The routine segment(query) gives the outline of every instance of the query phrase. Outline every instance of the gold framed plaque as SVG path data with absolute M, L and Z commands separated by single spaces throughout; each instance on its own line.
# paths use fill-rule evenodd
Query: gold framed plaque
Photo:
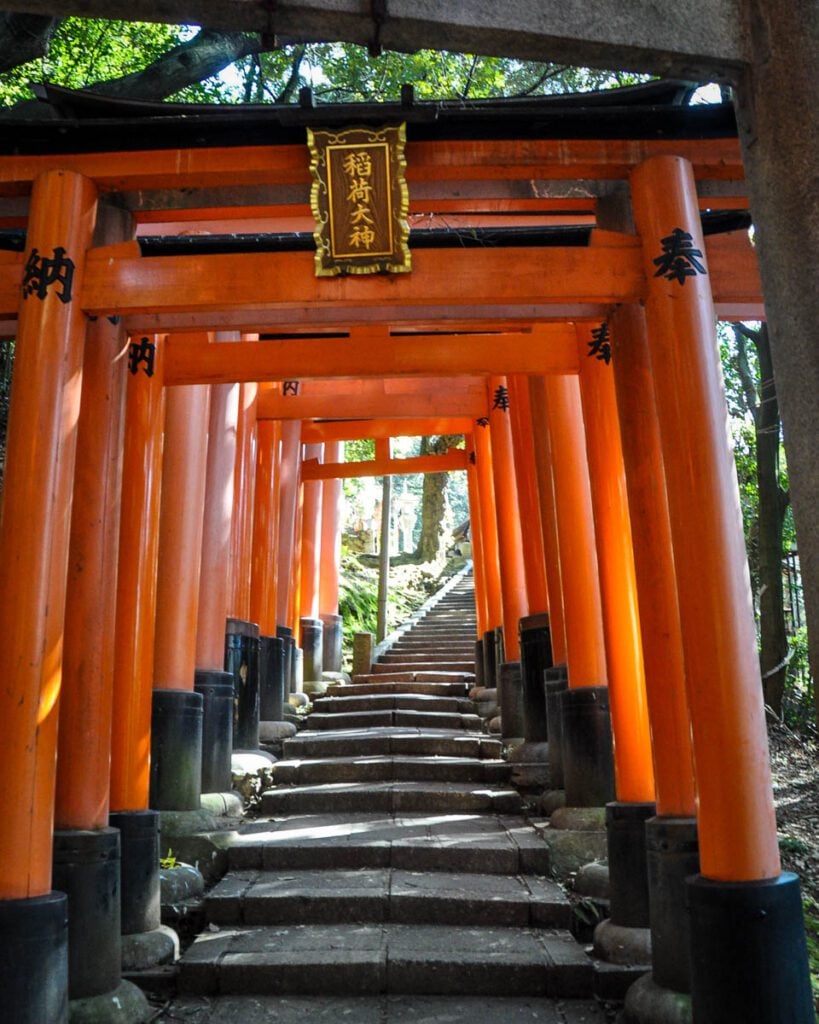
M 409 197 L 405 179 L 405 128 L 404 124 L 375 129 L 351 128 L 338 131 L 307 129 L 312 175 L 311 206 L 316 226 L 314 232 L 316 247 L 316 276 L 333 276 L 345 274 L 400 273 L 411 271 L 407 217 Z

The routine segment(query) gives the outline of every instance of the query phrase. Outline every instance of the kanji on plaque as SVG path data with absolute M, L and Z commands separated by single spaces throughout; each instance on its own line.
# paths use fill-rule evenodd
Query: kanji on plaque
M 405 128 L 401 126 L 375 129 L 354 128 L 338 131 L 308 129 L 312 176 L 311 205 L 315 220 L 316 276 L 388 272 L 406 272 L 411 269 L 407 226 L 408 193 L 404 178 L 405 162 L 404 158 Z

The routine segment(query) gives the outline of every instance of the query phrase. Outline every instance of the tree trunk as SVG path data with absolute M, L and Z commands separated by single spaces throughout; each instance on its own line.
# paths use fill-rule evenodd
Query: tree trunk
M 756 423 L 757 461 L 757 478 L 759 498 L 759 518 L 758 545 L 760 596 L 761 667 L 765 701 L 778 717 L 782 718 L 782 705 L 787 667 L 788 644 L 785 621 L 782 570 L 782 537 L 784 516 L 787 500 L 779 483 L 780 418 L 773 376 L 767 327 L 764 323 L 756 334 L 755 342 L 760 365 L 760 398 Z

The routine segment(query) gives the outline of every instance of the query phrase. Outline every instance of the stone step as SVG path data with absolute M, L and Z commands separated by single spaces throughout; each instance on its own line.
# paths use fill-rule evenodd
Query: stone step
M 180 996 L 173 1000 L 158 1023 L 177 1024 L 182 1021 L 198 1024 L 334 1024 L 341 1020 L 356 1024 L 434 1024 L 445 1021 L 449 1024 L 587 1024 L 605 1024 L 604 1010 L 594 1002 L 587 1000 L 557 1000 L 540 996 L 524 997 L 397 995 L 349 996 L 230 995 L 207 998 L 206 1017 L 202 1017 L 203 998 L 199 996 Z
M 520 817 L 473 814 L 420 814 L 395 815 L 361 814 L 317 814 L 257 819 L 246 822 L 228 849 L 228 863 L 231 870 L 254 869 L 272 870 L 391 867 L 402 870 L 547 875 L 550 870 L 550 851 L 542 837 Z
M 182 993 L 203 995 L 228 994 L 371 994 L 384 993 L 504 995 L 512 991 L 520 996 L 587 997 L 591 993 L 592 963 L 567 930 L 549 930 L 481 928 L 381 923 L 377 924 L 305 925 L 254 928 L 243 926 L 199 936 L 179 961 L 179 988 Z
M 337 696 L 334 690 L 333 695 L 317 698 L 313 703 L 313 713 L 353 712 L 379 710 L 410 710 L 470 714 L 474 714 L 474 703 L 467 698 L 463 697 L 399 693 L 382 693 L 344 696 L 342 691 Z
M 335 711 L 326 713 L 314 712 L 309 715 L 307 721 L 307 729 L 314 730 L 362 729 L 373 727 L 404 727 L 424 729 L 444 729 L 474 731 L 480 731 L 481 720 L 477 714 L 469 713 L 385 709 L 353 712 Z
M 458 652 L 445 648 L 438 653 L 409 651 L 405 650 L 390 651 L 380 656 L 375 665 L 399 663 L 406 663 L 421 664 L 428 663 L 433 666 L 441 662 L 447 662 L 454 659 L 468 662 L 470 666 L 474 667 L 474 657 L 470 658 L 464 653 Z
M 519 814 L 522 808 L 522 800 L 517 790 L 468 783 L 402 782 L 385 782 L 381 783 L 339 783 L 275 788 L 262 793 L 260 807 L 263 814 L 277 816 L 288 814 L 343 813 L 392 813 L 396 814 L 418 812 L 431 813 L 478 813 Z
M 283 754 L 284 758 L 351 757 L 381 755 L 448 756 L 497 759 L 501 757 L 502 746 L 500 741 L 481 734 L 469 734 L 449 730 L 423 731 L 406 728 L 385 727 L 362 730 L 342 730 L 325 733 L 305 731 L 283 742 Z
M 430 671 L 474 673 L 474 657 L 471 661 L 467 660 L 459 661 L 455 660 L 441 661 L 432 665 L 427 661 L 422 664 L 429 664 L 429 668 L 422 671 Z M 393 662 L 385 664 L 378 662 L 372 665 L 372 674 L 376 675 L 385 674 L 400 674 L 404 672 L 413 672 L 419 669 L 419 665 L 411 662 Z
M 503 876 L 469 873 L 419 872 L 388 868 L 347 870 L 249 871 L 230 873 L 208 893 L 203 904 L 208 922 L 220 925 L 256 925 L 358 923 L 378 922 L 519 928 L 570 928 L 572 906 L 559 884 L 534 876 Z
M 387 653 L 392 654 L 406 654 L 433 655 L 446 654 L 459 657 L 474 657 L 475 647 L 473 643 L 466 644 L 456 643 L 437 643 L 425 641 L 397 641 Z
M 466 684 L 462 682 L 397 682 L 384 680 L 379 677 L 378 682 L 350 683 L 335 683 L 328 685 L 325 696 L 330 697 L 345 697 L 349 696 L 390 694 L 465 697 L 467 690 Z
M 275 785 L 312 785 L 333 782 L 395 781 L 426 781 L 507 784 L 514 767 L 504 760 L 480 760 L 472 758 L 442 757 L 405 757 L 374 756 L 370 757 L 343 758 L 339 757 L 308 760 L 280 760 L 270 768 Z
M 353 683 L 384 682 L 424 682 L 465 683 L 469 689 L 474 683 L 475 673 L 471 672 L 440 670 L 418 670 L 416 671 L 394 671 L 356 674 L 352 678 Z

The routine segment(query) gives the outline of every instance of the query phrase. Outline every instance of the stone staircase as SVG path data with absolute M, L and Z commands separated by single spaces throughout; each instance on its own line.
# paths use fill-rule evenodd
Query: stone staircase
M 347 685 L 333 685 L 315 704 L 306 729 L 285 743 L 285 758 L 274 766 L 275 787 L 262 795 L 262 818 L 246 822 L 230 854 L 230 871 L 205 899 L 207 927 L 182 958 L 173 1017 L 201 1024 L 313 1021 L 345 1017 L 355 1024 L 462 1022 L 472 1024 L 596 1024 L 604 1018 L 591 999 L 592 964 L 568 931 L 571 908 L 561 888 L 545 877 L 549 855 L 536 831 L 527 824 L 498 740 L 482 734 L 474 706 L 466 695 L 474 679 L 474 603 L 471 577 L 463 578 L 377 661 L 371 672 Z

